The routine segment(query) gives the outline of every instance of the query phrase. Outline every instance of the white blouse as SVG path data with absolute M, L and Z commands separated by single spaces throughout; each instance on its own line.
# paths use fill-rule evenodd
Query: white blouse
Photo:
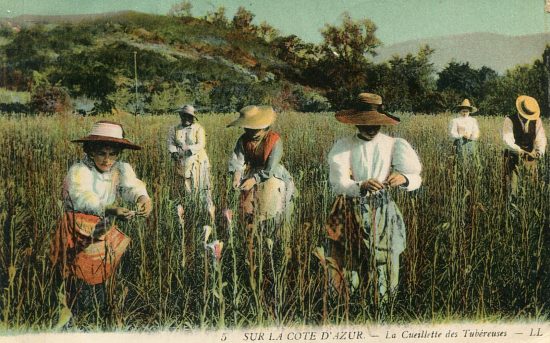
M 93 161 L 85 161 L 72 164 L 64 181 L 63 190 L 63 196 L 66 210 L 68 210 L 91 214 L 104 217 L 105 207 L 111 205 L 115 202 L 117 195 L 121 196 L 126 202 L 135 203 L 140 196 L 148 196 L 146 189 L 145 183 L 138 179 L 133 169 L 128 163 L 120 162 L 116 162 L 112 167 L 111 172 L 99 172 L 93 165 Z
M 479 129 L 477 121 L 475 118 L 469 116 L 465 117 L 459 116 L 461 117 L 454 118 L 451 122 L 449 127 L 450 135 L 453 139 L 457 139 L 462 138 L 464 134 L 469 135 L 471 140 L 478 140 L 479 136 Z
M 408 183 L 404 188 L 409 191 L 419 188 L 422 180 L 420 175 L 421 169 L 421 164 L 415 151 L 408 142 L 400 138 L 395 138 L 379 133 L 370 141 L 362 140 L 355 135 L 338 140 L 334 145 L 329 154 L 328 159 L 330 169 L 329 180 L 335 193 L 356 197 L 360 195 L 360 182 L 373 178 L 383 183 L 393 171 L 400 173 L 407 178 Z
M 206 143 L 206 136 L 204 128 L 199 124 L 195 123 L 184 128 L 181 124 L 171 128 L 168 137 L 168 148 L 169 152 L 189 151 L 190 155 L 194 155 L 205 149 Z

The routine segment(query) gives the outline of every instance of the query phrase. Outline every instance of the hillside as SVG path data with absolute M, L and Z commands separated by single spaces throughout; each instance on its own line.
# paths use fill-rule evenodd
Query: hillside
M 469 62 L 472 67 L 479 68 L 483 66 L 489 67 L 500 73 L 518 64 L 529 64 L 541 56 L 546 45 L 550 43 L 550 33 L 544 33 L 520 36 L 509 36 L 491 33 L 472 33 L 468 34 L 439 37 L 408 41 L 391 45 L 377 49 L 378 55 L 373 60 L 378 63 L 388 60 L 393 55 L 405 55 L 409 53 L 415 54 L 421 46 L 428 45 L 436 51 L 430 58 L 437 70 L 443 69 L 448 62 L 452 60 L 459 62 Z
M 425 39 L 379 48 L 374 64 L 363 57 L 364 47 L 356 48 L 358 41 L 346 42 L 335 36 L 319 45 L 305 42 L 295 35 L 282 36 L 267 23 L 253 25 L 254 14 L 243 9 L 231 16 L 220 10 L 203 17 L 155 15 L 130 11 L 84 16 L 23 16 L 0 21 L 0 89 L 31 94 L 29 103 L 0 103 L 0 112 L 50 113 L 73 110 L 86 113 L 108 112 L 115 108 L 135 113 L 164 114 L 177 104 L 192 103 L 202 111 L 233 112 L 249 104 L 270 104 L 278 110 L 317 112 L 345 108 L 357 93 L 365 90 L 380 94 L 387 102 L 389 111 L 433 113 L 450 108 L 464 97 L 472 98 L 492 113 L 503 113 L 514 108 L 509 94 L 529 93 L 540 99 L 547 99 L 547 66 L 532 62 L 541 56 L 550 35 L 537 35 L 514 37 L 483 33 Z M 438 84 L 437 73 L 452 60 L 471 64 L 451 71 L 446 81 Z M 504 75 L 504 71 L 518 64 L 526 64 L 522 71 Z M 419 51 L 419 47 L 428 44 L 434 49 L 434 53 Z M 334 51 L 354 51 L 353 54 L 339 54 Z M 492 69 L 476 70 L 486 65 L 502 75 L 496 74 Z M 393 63 L 383 63 L 391 58 Z

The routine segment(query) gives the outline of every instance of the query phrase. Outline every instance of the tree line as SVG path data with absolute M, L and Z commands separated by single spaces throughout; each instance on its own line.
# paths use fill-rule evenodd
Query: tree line
M 193 17 L 191 2 L 184 1 L 174 5 L 166 16 L 129 12 L 107 19 L 99 19 L 78 24 L 35 25 L 15 31 L 10 27 L 0 28 L 0 37 L 7 42 L 0 49 L 0 88 L 31 93 L 31 101 L 27 104 L 0 104 L 0 110 L 24 110 L 49 113 L 73 110 L 102 112 L 117 108 L 136 113 L 164 113 L 177 103 L 192 102 L 205 111 L 229 112 L 251 103 L 270 103 L 280 110 L 317 111 L 337 110 L 346 106 L 359 92 L 368 91 L 380 94 L 385 100 L 387 110 L 420 113 L 437 113 L 448 110 L 465 98 L 470 98 L 484 115 L 503 115 L 514 111 L 514 100 L 518 94 L 528 94 L 538 99 L 544 116 L 548 116 L 548 82 L 550 70 L 550 46 L 535 63 L 513 67 L 502 75 L 487 67 L 473 68 L 468 62 L 450 61 L 441 72 L 436 71 L 430 59 L 435 51 L 428 46 L 419 47 L 417 53 L 393 57 L 381 63 L 374 63 L 372 59 L 382 43 L 376 35 L 377 26 L 369 19 L 354 19 L 346 12 L 338 25 L 326 24 L 321 31 L 323 40 L 319 44 L 307 43 L 295 35 L 285 36 L 266 22 L 255 24 L 253 13 L 241 6 L 230 20 L 224 7 L 220 7 L 201 17 Z

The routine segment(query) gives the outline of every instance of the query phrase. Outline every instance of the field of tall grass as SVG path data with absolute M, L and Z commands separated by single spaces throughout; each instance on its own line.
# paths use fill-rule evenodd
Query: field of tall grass
M 479 159 L 463 164 L 454 162 L 447 132 L 450 116 L 402 115 L 401 125 L 384 132 L 407 139 L 417 151 L 423 164 L 423 185 L 418 191 L 393 193 L 405 218 L 407 229 L 407 248 L 402 255 L 399 292 L 389 306 L 381 308 L 373 301 L 369 284 L 346 299 L 334 296 L 327 288 L 327 273 L 315 252 L 325 244 L 323 227 L 333 199 L 328 181 L 327 153 L 336 139 L 353 132 L 353 127 L 338 123 L 331 114 L 281 113 L 274 127 L 284 138 L 284 164 L 294 177 L 299 193 L 287 235 L 279 240 L 264 234 L 257 236 L 255 262 L 247 262 L 248 249 L 244 230 L 234 216 L 229 222 L 224 209 L 236 210 L 237 195 L 230 190 L 226 163 L 241 131 L 224 127 L 237 115 L 203 115 L 198 118 L 207 131 L 207 148 L 212 166 L 213 196 L 217 208 L 216 220 L 213 224 L 194 199 L 180 198 L 165 139 L 168 127 L 178 122 L 177 116 L 107 117 L 123 124 L 129 139 L 143 146 L 142 152 L 124 152 L 121 158 L 131 163 L 139 177 L 146 182 L 154 207 L 151 217 L 118 224 L 133 240 L 122 260 L 114 283 L 109 285 L 106 305 L 96 303 L 74 318 L 74 327 L 87 330 L 148 330 L 306 324 L 386 322 L 443 322 L 459 320 L 489 321 L 510 320 L 548 320 L 550 308 L 550 158 L 541 159 L 539 183 L 524 182 L 515 198 L 508 197 L 503 187 L 502 142 L 500 136 L 502 117 L 478 117 L 480 128 Z M 52 329 L 58 321 L 60 284 L 48 259 L 50 238 L 62 210 L 60 199 L 62 181 L 70 165 L 82 157 L 81 147 L 69 141 L 86 135 L 96 118 L 58 117 L 0 118 L 0 332 L 42 331 Z M 220 258 L 213 254 L 215 240 L 224 243 Z M 210 236 L 205 238 L 205 224 L 213 227 Z

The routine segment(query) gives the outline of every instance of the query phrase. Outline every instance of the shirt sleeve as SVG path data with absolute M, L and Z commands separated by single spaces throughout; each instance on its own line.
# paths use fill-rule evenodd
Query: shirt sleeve
M 203 127 L 199 125 L 197 125 L 196 130 L 196 143 L 191 145 L 187 145 L 187 150 L 190 150 L 193 155 L 198 153 L 201 150 L 205 148 L 206 144 L 206 136 L 205 131 Z
M 138 198 L 141 196 L 148 196 L 145 183 L 138 179 L 132 167 L 127 163 L 120 163 L 119 167 L 120 175 L 120 180 L 119 187 L 120 193 L 123 199 L 127 202 L 132 203 L 136 203 Z
M 515 139 L 513 133 L 513 124 L 511 120 L 507 117 L 504 120 L 504 122 L 502 130 L 502 137 L 505 144 L 508 149 L 510 150 L 518 153 L 522 151 L 522 149 L 515 143 Z
M 542 122 L 539 118 L 536 122 L 536 134 L 534 144 L 534 148 L 540 155 L 544 155 L 546 149 L 547 141 L 544 128 Z
M 471 140 L 478 140 L 479 138 L 480 132 L 477 120 L 474 118 L 472 118 L 472 129 Z
M 64 189 L 63 196 L 66 208 L 70 210 L 100 216 L 104 216 L 105 209 L 100 198 L 93 190 L 93 183 L 94 185 L 93 175 L 89 168 L 84 165 L 79 163 L 71 166 L 64 182 Z
M 394 145 L 392 159 L 392 166 L 393 170 L 403 175 L 407 178 L 408 184 L 402 188 L 411 191 L 419 188 L 422 182 L 421 176 L 420 175 L 422 168 L 420 161 L 416 152 L 407 141 L 396 137 Z
M 175 135 L 176 129 L 175 131 L 175 127 L 171 127 L 168 134 L 167 144 L 168 150 L 170 153 L 177 152 L 178 150 L 176 143 Z
M 244 150 L 242 145 L 242 141 L 243 140 L 239 139 L 235 147 L 231 157 L 229 161 L 229 167 L 228 169 L 230 173 L 241 172 L 241 174 L 244 169 L 245 165 Z
M 280 138 L 275 144 L 272 149 L 270 154 L 267 160 L 265 169 L 259 171 L 255 177 L 257 182 L 265 181 L 272 176 L 277 176 L 273 174 L 277 165 L 279 165 L 283 155 L 283 144 Z
M 453 121 L 452 119 L 449 126 L 449 130 L 450 136 L 454 139 L 458 139 L 462 137 L 458 134 L 457 125 L 457 121 L 453 119 Z
M 342 194 L 354 197 L 360 196 L 360 187 L 359 183 L 354 181 L 351 176 L 351 145 L 348 140 L 344 139 L 335 143 L 328 156 L 329 170 L 329 181 L 333 189 L 336 194 Z

